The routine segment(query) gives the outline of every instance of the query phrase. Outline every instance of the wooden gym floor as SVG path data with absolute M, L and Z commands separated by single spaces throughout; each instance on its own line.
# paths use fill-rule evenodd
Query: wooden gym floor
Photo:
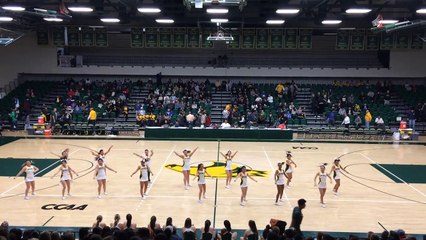
M 24 183 L 23 178 L 0 177 L 0 203 L 3 209 L 0 213 L 0 219 L 9 221 L 12 226 L 53 226 L 70 227 L 91 226 L 98 214 L 102 214 L 107 225 L 113 220 L 114 214 L 119 213 L 123 220 L 127 213 L 131 213 L 138 226 L 146 226 L 151 216 L 156 215 L 159 223 L 163 225 L 167 217 L 173 217 L 174 224 L 181 227 L 185 218 L 190 217 L 197 228 L 202 227 L 205 219 L 213 220 L 215 212 L 215 192 L 217 196 L 215 226 L 221 228 L 224 219 L 229 219 L 235 229 L 246 229 L 248 220 L 253 219 L 261 230 L 273 218 L 284 220 L 290 223 L 292 209 L 300 197 L 307 200 L 302 229 L 308 231 L 359 232 L 373 231 L 379 232 L 383 230 L 377 222 L 389 229 L 403 228 L 407 233 L 426 234 L 424 223 L 426 219 L 426 182 L 411 183 L 393 171 L 386 170 L 386 164 L 425 165 L 425 145 L 316 143 L 295 143 L 219 142 L 108 140 L 38 139 L 22 139 L 0 146 L 0 159 L 16 160 L 16 166 L 23 164 L 23 159 L 50 159 L 53 165 L 57 160 L 52 153 L 58 154 L 65 148 L 70 148 L 70 166 L 80 173 L 72 184 L 72 197 L 62 201 L 59 177 L 50 178 L 56 171 L 55 165 L 47 166 L 36 180 L 37 195 L 28 200 L 23 199 Z M 218 151 L 225 152 L 229 149 L 238 153 L 234 159 L 235 166 L 246 165 L 255 170 L 269 172 L 266 176 L 255 177 L 259 183 L 249 181 L 248 201 L 245 207 L 239 205 L 240 189 L 237 182 L 229 189 L 225 189 L 225 182 L 223 178 L 207 180 L 207 198 L 202 204 L 198 203 L 198 186 L 191 175 L 192 189 L 184 190 L 181 173 L 165 166 L 172 164 L 181 164 L 181 160 L 172 153 L 187 148 L 194 149 L 198 145 L 199 149 L 192 158 L 192 163 L 203 162 L 207 166 L 218 159 L 223 160 Z M 342 177 L 339 197 L 331 193 L 332 185 L 328 183 L 326 198 L 327 208 L 322 208 L 319 202 L 319 193 L 313 182 L 314 176 L 319 169 L 318 164 L 326 162 L 332 165 L 332 159 L 341 156 L 341 163 L 349 173 Z M 283 160 L 287 150 L 292 151 L 293 157 L 298 166 L 295 170 L 291 189 L 285 189 L 285 200 L 281 206 L 275 206 L 274 201 L 276 190 L 273 180 L 276 163 Z M 130 175 L 139 164 L 139 159 L 132 154 L 141 153 L 145 148 L 154 149 L 152 168 L 154 173 L 147 200 L 141 200 L 137 175 L 130 179 Z M 101 199 L 96 198 L 97 183 L 93 178 L 94 160 L 89 150 L 107 149 L 110 145 L 114 145 L 107 157 L 107 165 L 119 173 L 108 172 L 107 191 L 108 195 Z M 69 210 L 41 209 L 48 204 L 65 204 L 79 206 L 88 204 L 84 210 Z M 207 169 L 217 175 L 224 174 L 224 168 L 214 167 Z M 411 172 L 414 177 L 425 172 Z

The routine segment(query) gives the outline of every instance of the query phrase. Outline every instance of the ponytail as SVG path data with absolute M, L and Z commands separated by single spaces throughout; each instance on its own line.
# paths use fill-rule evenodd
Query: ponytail
M 127 228 L 131 228 L 132 216 L 131 214 L 127 214 L 126 217 L 126 226 Z

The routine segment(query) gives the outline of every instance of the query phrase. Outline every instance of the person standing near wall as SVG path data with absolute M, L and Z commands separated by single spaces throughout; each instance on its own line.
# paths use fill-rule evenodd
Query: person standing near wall
M 416 118 L 416 114 L 414 110 L 414 109 L 411 109 L 408 114 L 408 118 L 409 128 L 413 129 L 414 131 L 415 127 Z
M 91 107 L 90 110 L 88 118 L 88 125 L 92 125 L 92 130 L 94 136 L 96 133 L 95 129 L 97 117 L 97 114 L 93 107 Z
M 369 110 L 366 110 L 365 117 L 364 116 L 365 122 L 365 128 L 368 129 L 370 128 L 370 123 L 372 119 L 372 116 Z

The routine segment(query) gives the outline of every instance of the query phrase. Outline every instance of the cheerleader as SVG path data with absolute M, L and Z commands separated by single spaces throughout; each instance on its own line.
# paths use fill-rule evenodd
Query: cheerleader
M 287 188 L 290 188 L 290 185 L 289 185 L 292 179 L 293 173 L 293 169 L 292 165 L 294 165 L 294 167 L 297 167 L 296 163 L 292 160 L 292 156 L 290 151 L 288 151 L 286 155 L 287 159 L 285 161 L 285 172 L 287 176 Z
M 237 177 L 234 181 L 234 182 L 239 178 L 241 179 L 240 186 L 242 194 L 241 193 L 240 204 L 242 206 L 246 205 L 245 204 L 244 202 L 247 202 L 246 195 L 247 195 L 248 185 L 248 178 L 256 182 L 258 181 L 254 179 L 254 178 L 247 174 L 245 165 L 244 167 L 243 165 L 239 170 L 240 171 L 237 176 Z
M 140 165 L 137 168 L 130 176 L 131 177 L 139 171 L 140 171 L 140 175 L 139 179 L 140 183 L 140 193 L 143 200 L 145 200 L 147 195 L 146 193 L 148 186 L 148 176 L 150 172 L 153 176 L 154 175 L 151 171 L 148 165 L 142 160 Z
M 320 194 L 320 202 L 322 207 L 325 208 L 326 206 L 324 202 L 324 196 L 326 192 L 326 184 L 327 176 L 330 180 L 330 183 L 332 183 L 332 180 L 329 174 L 326 173 L 325 170 L 327 164 L 325 163 L 321 165 L 320 166 L 320 172 L 319 172 L 315 175 L 314 182 L 314 186 L 317 186 L 317 178 L 319 179 L 318 183 L 318 187 Z
M 98 183 L 98 197 L 99 199 L 102 198 L 101 195 L 101 189 L 103 189 L 104 195 L 107 195 L 106 188 L 106 170 L 108 169 L 116 173 L 118 172 L 114 170 L 107 166 L 102 158 L 98 157 L 97 160 L 98 164 L 96 165 L 95 170 L 94 179 L 96 179 Z
M 211 176 L 205 169 L 203 164 L 201 163 L 199 164 L 198 165 L 196 175 L 195 174 L 194 181 L 197 177 L 198 178 L 199 194 L 199 203 L 202 203 L 201 197 L 202 195 L 205 200 L 206 198 L 205 194 L 206 192 L 206 188 L 205 175 L 209 176 L 207 177 L 211 177 Z
M 232 176 L 232 159 L 234 158 L 238 151 L 236 151 L 233 155 L 230 150 L 225 154 L 221 153 L 221 155 L 225 158 L 226 162 L 225 170 L 226 172 L 227 177 L 226 180 L 226 186 L 225 188 L 229 189 L 231 184 Z
M 67 190 L 68 196 L 71 196 L 70 191 L 70 186 L 72 179 L 73 181 L 73 177 L 72 173 L 76 174 L 78 177 L 78 173 L 72 169 L 72 168 L 67 165 L 67 161 L 66 160 L 62 160 L 61 163 L 61 165 L 56 173 L 51 177 L 52 179 L 60 172 L 61 172 L 61 176 L 60 181 L 62 185 L 62 199 L 65 200 L 65 190 Z
M 183 154 L 180 154 L 175 151 L 174 150 L 175 155 L 176 155 L 182 159 L 183 161 L 182 169 L 184 185 L 186 190 L 188 190 L 190 186 L 189 183 L 190 167 L 190 163 L 192 155 L 197 151 L 198 147 L 196 147 L 192 152 L 188 149 L 183 150 Z
M 19 172 L 15 177 L 15 179 L 23 173 L 25 173 L 25 181 L 26 187 L 24 200 L 28 200 L 30 199 L 28 195 L 31 186 L 31 191 L 32 195 L 35 195 L 35 173 L 39 171 L 39 169 L 35 166 L 31 164 L 33 163 L 29 160 L 28 159 L 25 163 L 25 164 Z
M 109 153 L 113 146 L 112 144 L 105 153 L 103 149 L 100 149 L 98 152 L 91 150 L 92 155 L 95 156 L 95 160 L 97 161 L 99 157 L 100 158 L 106 163 L 106 159 L 105 158 L 108 153 Z
M 69 161 L 69 148 L 66 148 L 60 155 L 50 152 L 54 155 L 58 157 L 59 157 L 60 160 L 64 160 Z
M 275 183 L 277 187 L 277 191 L 275 205 L 279 205 L 278 199 L 281 203 L 284 190 L 285 185 L 284 182 L 285 181 L 284 178 L 288 178 L 287 174 L 286 174 L 282 168 L 283 163 L 279 162 L 278 164 L 278 168 L 275 172 L 274 179 L 275 177 Z
M 151 159 L 154 153 L 153 150 L 151 150 L 145 149 L 144 154 L 145 155 L 139 155 L 135 153 L 133 154 L 136 156 L 141 158 L 150 169 L 151 167 Z M 148 173 L 148 182 L 151 182 L 150 175 L 151 175 L 149 171 Z
M 336 195 L 338 195 L 338 190 L 340 186 L 341 173 L 341 169 L 342 170 L 347 173 L 348 173 L 340 164 L 340 159 L 336 159 L 335 158 L 334 163 L 329 174 L 330 176 L 332 172 L 333 173 L 333 177 L 336 183 L 333 189 L 333 193 Z

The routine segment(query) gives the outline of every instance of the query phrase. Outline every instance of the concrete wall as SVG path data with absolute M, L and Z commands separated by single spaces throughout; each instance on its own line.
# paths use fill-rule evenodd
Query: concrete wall
M 175 67 L 97 67 L 67 68 L 61 68 L 57 67 L 56 56 L 56 48 L 52 46 L 37 46 L 35 34 L 30 34 L 20 39 L 12 45 L 5 47 L 0 47 L 0 88 L 17 78 L 18 73 L 88 74 L 151 75 L 161 72 L 165 75 L 176 75 L 189 76 L 193 75 L 206 76 L 244 76 L 289 77 L 394 77 L 426 77 L 426 49 L 414 51 L 410 50 L 392 50 L 390 57 L 390 69 L 352 69 L 306 68 L 302 69 L 298 68 L 229 68 Z

